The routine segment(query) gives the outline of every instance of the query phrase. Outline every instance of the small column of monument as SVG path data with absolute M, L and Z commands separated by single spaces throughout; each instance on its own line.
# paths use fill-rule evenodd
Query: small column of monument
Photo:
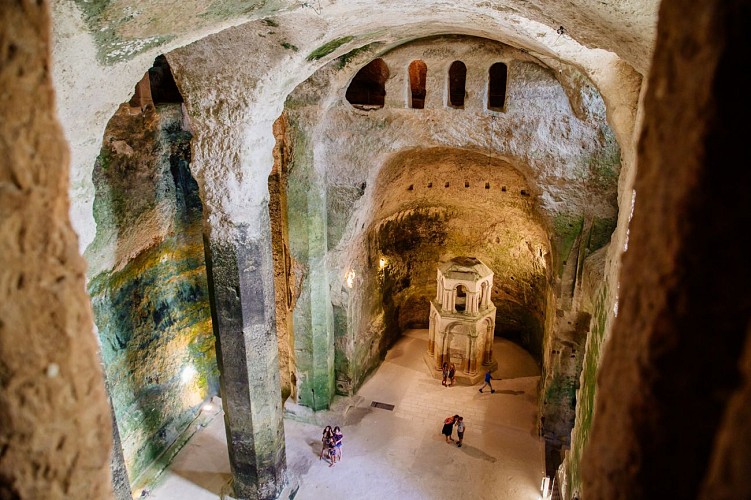
M 443 362 L 456 365 L 456 379 L 458 383 L 474 384 L 482 380 L 486 369 L 496 370 L 497 366 L 492 350 L 493 345 L 496 309 L 490 297 L 493 283 L 493 272 L 476 257 L 456 257 L 437 267 L 437 286 L 436 295 L 430 304 L 428 347 L 425 358 L 433 376 L 441 376 Z

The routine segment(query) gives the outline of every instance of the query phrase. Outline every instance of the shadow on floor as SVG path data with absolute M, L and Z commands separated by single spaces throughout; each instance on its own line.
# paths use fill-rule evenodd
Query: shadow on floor
M 473 458 L 480 459 L 486 461 L 490 463 L 495 463 L 497 460 L 497 458 L 490 455 L 475 447 L 462 443 L 461 450 L 466 454 Z
M 500 394 L 517 395 L 525 394 L 525 391 L 505 390 L 496 390 L 495 392 Z
M 345 420 L 344 425 L 349 426 L 357 425 L 368 415 L 372 412 L 370 407 L 365 408 L 361 407 L 355 407 L 348 410 L 345 416 Z

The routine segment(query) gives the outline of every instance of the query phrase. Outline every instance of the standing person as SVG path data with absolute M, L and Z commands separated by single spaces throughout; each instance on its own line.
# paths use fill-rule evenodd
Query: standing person
M 447 386 L 448 373 L 449 373 L 448 367 L 448 363 L 444 362 L 442 366 L 442 384 L 443 386 Z
M 319 456 L 319 460 L 322 459 L 324 453 L 328 451 L 329 446 L 331 438 L 333 438 L 333 432 L 332 427 L 328 425 L 323 429 L 322 438 L 322 447 L 321 452 Z
M 491 388 L 491 393 L 495 393 L 495 391 L 492 387 L 491 380 L 492 378 L 490 369 L 488 369 L 485 374 L 484 383 L 479 390 L 480 393 L 482 393 L 484 388 L 487 386 Z
M 460 447 L 462 446 L 463 438 L 465 429 L 465 425 L 463 421 L 463 417 L 459 416 L 456 423 L 458 440 L 457 441 L 457 446 Z
M 333 435 L 335 450 L 334 450 L 336 457 L 336 461 L 341 461 L 342 455 L 342 450 L 343 434 L 339 426 L 335 426 L 333 430 Z
M 445 419 L 443 424 L 442 433 L 445 437 L 447 443 L 453 442 L 455 440 L 451 437 L 453 430 L 454 424 L 458 418 L 458 414 L 453 416 L 450 416 Z
M 448 379 L 448 384 L 449 386 L 453 386 L 455 382 L 455 376 L 456 368 L 454 363 L 451 363 L 449 368 Z
M 336 464 L 336 451 L 335 440 L 332 434 L 327 438 L 324 444 L 325 454 L 326 452 L 329 462 L 329 468 Z

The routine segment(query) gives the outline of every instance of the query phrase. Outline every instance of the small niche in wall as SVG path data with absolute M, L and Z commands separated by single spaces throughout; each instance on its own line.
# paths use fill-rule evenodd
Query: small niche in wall
M 492 65 L 489 70 L 488 104 L 487 105 L 488 109 L 495 111 L 504 111 L 507 82 L 507 65 L 499 62 Z
M 485 189 L 490 189 L 490 187 L 491 187 L 489 182 L 486 182 L 485 187 Z
M 416 109 L 424 109 L 424 105 L 426 96 L 426 83 L 427 65 L 421 60 L 414 60 L 409 66 L 410 98 L 409 107 Z
M 446 182 L 444 187 L 447 188 L 449 188 L 450 184 L 449 182 Z
M 522 189 L 520 192 L 521 195 L 524 196 L 529 196 L 529 194 L 526 190 Z
M 414 189 L 414 185 L 412 184 L 410 184 L 407 189 L 409 191 L 413 191 Z
M 501 190 L 503 191 L 501 192 L 505 192 L 507 191 L 507 187 L 506 186 L 502 186 Z
M 464 186 L 465 188 L 469 188 L 470 186 L 469 182 L 467 181 L 465 181 Z
M 454 61 L 449 68 L 449 99 L 448 103 L 452 108 L 464 109 L 464 104 L 466 92 L 466 75 L 467 71 L 466 66 L 462 61 Z
M 379 58 L 372 61 L 362 68 L 357 73 L 350 83 L 345 95 L 346 99 L 356 108 L 366 110 L 378 109 L 384 106 L 386 92 L 385 91 L 385 84 L 390 74 L 387 64 Z
M 432 188 L 433 184 L 432 182 L 428 182 L 427 186 L 428 188 Z

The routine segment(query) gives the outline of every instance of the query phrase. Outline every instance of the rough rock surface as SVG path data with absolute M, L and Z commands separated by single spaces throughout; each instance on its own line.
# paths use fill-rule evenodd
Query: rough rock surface
M 739 404 L 748 398 L 748 327 L 751 314 L 747 236 L 738 236 L 738 228 L 751 224 L 751 205 L 747 190 L 751 182 L 751 171 L 740 168 L 729 183 L 723 168 L 747 156 L 745 130 L 734 125 L 749 115 L 751 100 L 743 90 L 749 86 L 749 74 L 738 71 L 735 62 L 748 44 L 749 4 L 744 1 L 691 3 L 679 0 L 662 1 L 659 34 L 655 59 L 644 101 L 644 118 L 639 147 L 639 167 L 635 181 L 636 201 L 627 249 L 623 257 L 618 317 L 600 363 L 599 384 L 589 445 L 584 454 L 584 498 L 746 498 L 750 493 L 747 477 L 736 469 L 748 464 L 748 420 L 741 424 L 746 411 Z
M 416 2 L 354 2 L 325 4 L 269 3 L 263 6 L 223 1 L 219 10 L 214 2 L 185 4 L 185 10 L 171 6 L 168 13 L 160 3 L 132 5 L 125 1 L 111 4 L 80 2 L 82 13 L 73 2 L 54 1 L 55 23 L 54 71 L 61 118 L 73 149 L 72 210 L 75 227 L 81 236 L 82 249 L 93 239 L 95 223 L 90 214 L 94 194 L 89 177 L 106 122 L 120 103 L 130 97 L 133 87 L 157 55 L 191 44 L 189 51 L 199 57 L 190 63 L 202 76 L 194 81 L 200 88 L 203 78 L 208 80 L 203 91 L 238 108 L 253 107 L 252 113 L 240 110 L 234 124 L 246 123 L 247 137 L 266 138 L 262 141 L 244 145 L 257 151 L 243 160 L 244 167 L 267 176 L 271 168 L 271 123 L 278 117 L 287 94 L 317 69 L 342 53 L 376 42 L 389 48 L 419 37 L 451 32 L 497 39 L 553 61 L 558 59 L 577 67 L 593 81 L 607 101 L 617 135 L 622 124 L 628 127 L 635 110 L 633 98 L 621 99 L 631 93 L 632 86 L 624 82 L 647 71 L 657 13 L 655 3 L 646 1 L 609 4 L 584 0 L 577 2 L 516 2 L 500 7 L 484 1 L 445 4 L 435 0 Z M 234 81 L 242 86 L 230 93 Z
M 109 457 L 111 446 L 111 421 L 93 327 L 89 301 L 85 292 L 85 265 L 77 250 L 77 238 L 68 220 L 68 150 L 54 112 L 54 99 L 50 71 L 48 6 L 43 2 L 3 2 L 0 16 L 0 190 L 0 498 L 30 499 L 106 498 L 111 496 Z
M 143 109 L 125 103 L 109 122 L 94 173 L 97 195 L 94 205 L 98 233 L 87 254 L 91 264 L 89 285 L 110 391 L 126 464 L 132 484 L 137 484 L 139 476 L 171 445 L 196 415 L 202 402 L 218 392 L 218 376 L 209 303 L 202 233 L 202 209 L 197 186 L 189 171 L 191 133 L 185 130 L 181 104 L 146 105 Z

